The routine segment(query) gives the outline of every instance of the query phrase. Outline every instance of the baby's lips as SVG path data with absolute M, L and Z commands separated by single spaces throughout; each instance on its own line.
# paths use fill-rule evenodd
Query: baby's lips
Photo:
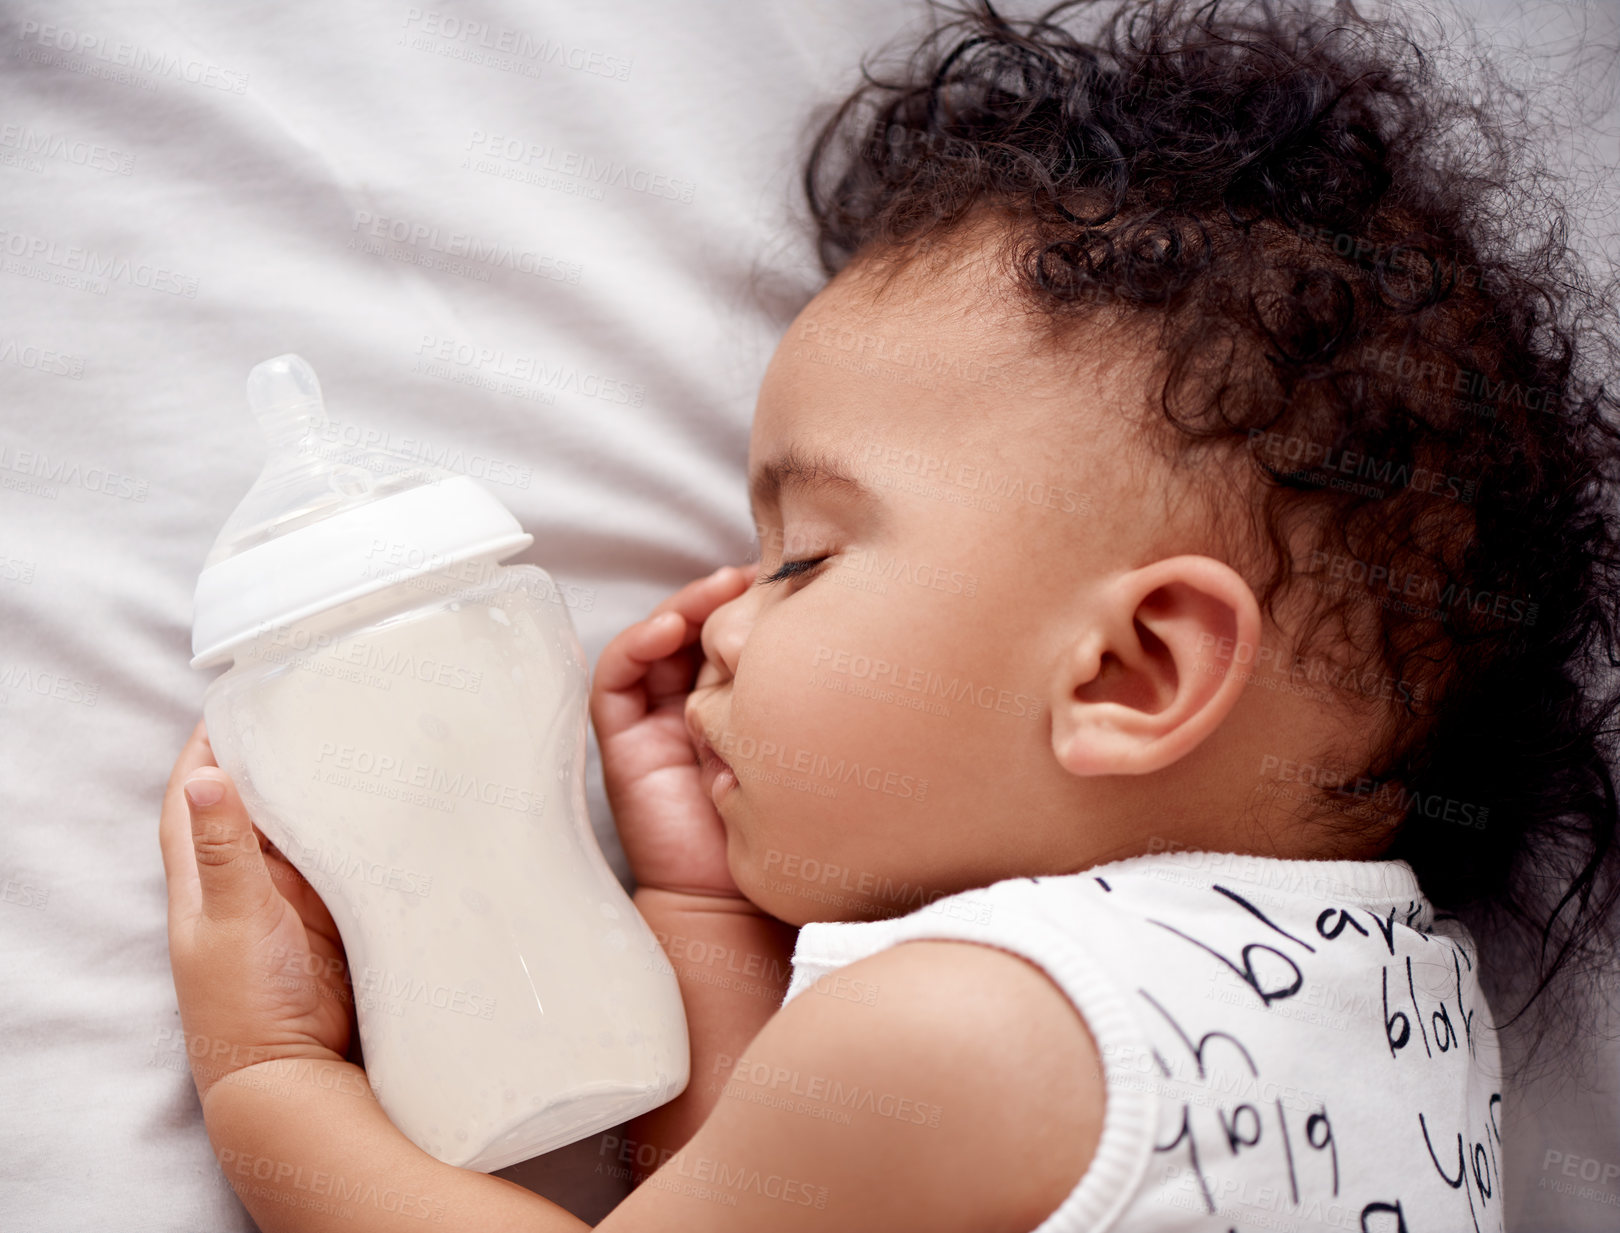
M 698 670 L 691 689 L 695 691 L 721 683 L 725 678 L 725 674 L 722 668 L 705 658 Z
M 703 739 L 697 750 L 701 769 L 716 772 L 725 771 L 734 773 L 728 762 L 719 755 L 707 739 Z
M 689 695 L 684 711 L 683 718 L 690 742 L 695 750 L 700 750 L 706 739 L 702 726 L 692 706 L 692 700 Z
M 730 769 L 729 764 L 718 754 L 709 740 L 703 725 L 693 709 L 689 706 L 685 714 L 685 722 L 689 737 L 701 766 Z

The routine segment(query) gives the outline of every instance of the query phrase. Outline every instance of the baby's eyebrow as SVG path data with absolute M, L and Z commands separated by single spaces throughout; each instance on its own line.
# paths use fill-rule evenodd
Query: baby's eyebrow
M 818 452 L 806 453 L 790 445 L 786 450 L 761 464 L 750 481 L 750 504 L 757 522 L 760 509 L 776 508 L 783 492 L 793 489 L 835 488 L 856 499 L 872 500 L 872 491 L 849 473 L 840 459 L 832 455 Z

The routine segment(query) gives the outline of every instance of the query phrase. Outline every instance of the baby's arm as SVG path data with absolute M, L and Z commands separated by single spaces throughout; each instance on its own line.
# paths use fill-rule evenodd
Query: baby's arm
M 1085 1027 L 1061 992 L 1036 968 L 996 948 L 965 942 L 916 940 L 848 966 L 849 976 L 881 991 L 874 1005 L 807 991 L 773 1017 L 727 1074 L 694 1076 L 694 1084 L 722 1086 L 717 1105 L 690 1140 L 597 1227 L 609 1233 L 833 1232 L 941 1233 L 1031 1229 L 1053 1211 L 1087 1168 L 1100 1134 L 1104 1095 L 1097 1055 Z M 421 1152 L 392 1126 L 366 1090 L 362 1071 L 339 1061 L 313 1067 L 271 1061 L 216 1083 L 204 1101 L 208 1129 L 227 1176 L 264 1230 L 348 1230 L 354 1233 L 433 1229 L 573 1231 L 587 1226 L 546 1200 L 500 1179 L 447 1166 Z
M 308 1062 L 277 1060 L 236 1071 L 215 1082 L 202 1099 L 209 1138 L 222 1171 L 260 1229 L 266 1232 L 343 1230 L 355 1233 L 431 1229 L 526 1230 L 573 1233 L 590 1227 L 561 1208 L 506 1180 L 445 1165 L 412 1144 L 387 1118 L 359 1067 L 340 1060 Z
M 840 969 L 861 987 L 880 990 L 872 1005 L 807 989 L 772 1018 L 735 1064 L 713 1078 L 724 1090 L 710 1116 L 689 1143 L 598 1226 L 604 1230 L 771 1230 L 783 1233 L 883 1230 L 887 1233 L 973 1233 L 1032 1229 L 1055 1209 L 1088 1168 L 1100 1136 L 1105 1101 L 1101 1065 L 1088 1031 L 1063 993 L 1038 968 L 1007 952 L 975 942 L 909 941 Z

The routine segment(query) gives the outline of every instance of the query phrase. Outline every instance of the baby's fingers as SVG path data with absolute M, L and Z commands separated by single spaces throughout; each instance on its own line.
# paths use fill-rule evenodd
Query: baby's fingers
M 239 920 L 259 915 L 276 902 L 277 894 L 247 811 L 229 777 L 215 766 L 195 770 L 182 787 L 187 804 L 202 916 L 215 921 Z
M 739 595 L 752 583 L 753 571 L 742 567 L 725 566 L 702 578 L 693 581 L 659 603 L 653 610 L 653 616 L 669 611 L 680 613 L 694 628 L 689 635 L 694 641 L 704 622 L 718 607 Z
M 682 650 L 697 643 L 704 622 L 715 609 L 744 592 L 752 579 L 748 571 L 737 567 L 723 567 L 708 576 L 694 581 L 659 603 L 648 618 L 626 629 L 609 643 L 598 659 L 592 684 L 590 709 L 600 738 L 612 736 L 642 719 L 649 709 L 649 692 L 670 692 L 669 670 L 659 671 L 659 666 Z M 683 667 L 688 686 L 694 666 Z M 649 674 L 656 674 L 661 679 L 649 680 Z
M 648 709 L 645 681 L 650 667 L 676 653 L 686 643 L 686 620 L 678 613 L 666 611 L 640 621 L 621 632 L 604 649 L 597 663 L 591 691 L 591 712 L 600 738 L 611 736 L 640 720 Z
M 313 887 L 292 862 L 256 827 L 255 834 L 275 889 L 295 908 L 307 931 L 325 938 L 335 947 L 341 949 L 341 937 L 329 910 Z
M 750 573 L 743 568 L 728 566 L 692 582 L 659 603 L 645 620 L 629 627 L 608 644 L 598 662 L 594 684 L 597 689 L 614 694 L 640 685 L 649 666 L 698 641 L 704 621 L 722 604 L 741 594 L 750 583 Z
M 199 720 L 177 757 L 165 790 L 160 816 L 160 842 L 172 917 L 195 916 L 201 906 L 189 813 L 183 790 L 184 783 L 199 768 L 216 765 L 203 722 Z

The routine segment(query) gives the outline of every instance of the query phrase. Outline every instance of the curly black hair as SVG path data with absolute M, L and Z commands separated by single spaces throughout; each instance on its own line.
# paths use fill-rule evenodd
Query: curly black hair
M 1434 905 L 1487 932 L 1532 974 L 1521 1013 L 1561 974 L 1591 973 L 1612 954 L 1616 896 L 1616 617 L 1620 602 L 1620 416 L 1605 379 L 1616 371 L 1611 303 L 1568 242 L 1568 213 L 1531 155 L 1525 92 L 1485 62 L 1471 81 L 1452 81 L 1407 26 L 1353 7 L 1264 0 L 1066 0 L 1030 19 L 1012 20 L 981 0 L 961 9 L 933 3 L 934 27 L 896 68 L 862 63 L 862 84 L 817 125 L 802 179 L 822 264 L 830 276 L 855 259 L 898 270 L 985 216 L 998 220 L 1009 282 L 1026 311 L 1060 343 L 1077 322 L 1120 315 L 1157 346 L 1155 430 L 1192 458 L 1220 449 L 1249 468 L 1258 498 L 1213 509 L 1263 553 L 1254 583 L 1267 612 L 1303 587 L 1311 597 L 1302 645 L 1330 630 L 1350 669 L 1398 681 L 1372 755 L 1314 802 L 1312 816 L 1365 834 L 1369 785 L 1399 788 L 1387 856 L 1409 861 Z

